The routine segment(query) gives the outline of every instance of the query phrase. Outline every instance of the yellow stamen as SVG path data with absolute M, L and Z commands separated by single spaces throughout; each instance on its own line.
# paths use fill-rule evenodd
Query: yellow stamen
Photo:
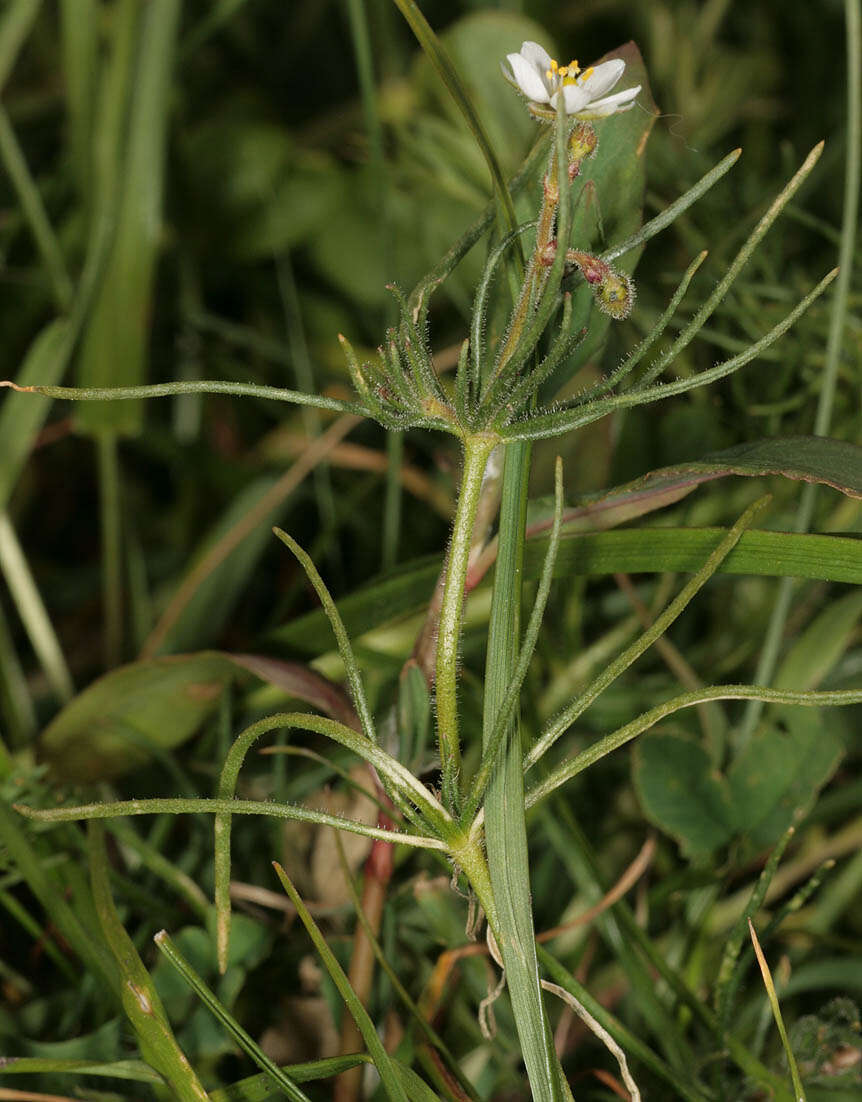
M 594 71 L 594 67 L 590 67 L 584 71 L 578 80 L 582 83 L 586 81 L 593 75 Z

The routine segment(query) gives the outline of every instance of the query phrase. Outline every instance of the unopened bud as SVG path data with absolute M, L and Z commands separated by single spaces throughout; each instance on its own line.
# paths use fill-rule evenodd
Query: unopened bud
M 557 238 L 553 238 L 540 249 L 538 256 L 539 263 L 544 266 L 549 267 L 553 264 L 556 257 L 557 249 Z
M 627 274 L 611 271 L 609 277 L 593 289 L 596 302 L 599 308 L 616 320 L 622 320 L 630 314 L 635 298 L 635 289 L 633 281 Z
M 590 286 L 597 305 L 605 313 L 617 320 L 627 317 L 631 311 L 635 296 L 634 284 L 627 274 L 618 272 L 598 257 L 576 250 L 568 250 L 566 260 L 578 267 L 585 280 Z
M 575 126 L 569 138 L 569 147 L 568 151 L 570 177 L 577 175 L 581 162 L 588 157 L 592 156 L 597 147 L 598 139 L 594 129 L 589 122 L 582 121 Z
M 576 264 L 587 283 L 594 285 L 599 284 L 611 274 L 610 266 L 599 258 L 591 254 L 577 250 L 568 250 L 566 259 L 569 263 Z

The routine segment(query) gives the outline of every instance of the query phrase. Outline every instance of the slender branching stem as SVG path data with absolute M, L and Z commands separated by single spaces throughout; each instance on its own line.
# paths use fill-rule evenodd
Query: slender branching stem
M 557 206 L 559 202 L 559 188 L 557 184 L 556 158 L 552 156 L 550 169 L 545 177 L 543 199 L 538 218 L 534 251 L 525 276 L 520 296 L 513 312 L 510 324 L 498 361 L 496 369 L 497 375 L 501 371 L 516 349 L 535 298 L 535 290 L 539 286 L 543 255 L 553 236 Z
M 459 648 L 465 587 L 474 524 L 487 460 L 498 441 L 496 437 L 488 434 L 477 434 L 464 438 L 464 468 L 447 561 L 437 640 L 436 681 L 437 725 L 442 769 L 443 803 L 454 812 L 457 808 L 458 778 L 461 756 L 458 728 L 457 684 Z

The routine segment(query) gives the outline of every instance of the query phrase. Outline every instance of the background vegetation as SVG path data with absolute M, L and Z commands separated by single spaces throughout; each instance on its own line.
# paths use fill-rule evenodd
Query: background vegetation
M 387 1 L 6 0 L 0 8 L 0 376 L 25 382 L 106 385 L 205 379 L 237 380 L 349 397 L 349 377 L 336 334 L 370 355 L 396 317 L 387 282 L 409 290 L 485 207 L 492 191 L 482 155 L 395 6 Z M 405 671 L 447 539 L 461 457 L 450 439 L 419 432 L 389 438 L 376 424 L 254 398 L 189 394 L 146 402 L 63 404 L 16 393 L 0 403 L 0 713 L 5 801 L 38 804 L 161 796 L 212 796 L 228 743 L 244 725 L 289 705 L 349 714 L 349 701 L 316 675 L 340 681 L 345 671 L 305 574 L 270 531 L 278 523 L 310 552 L 343 611 L 377 717 L 396 707 L 413 739 L 409 766 L 433 779 L 435 749 L 426 702 Z M 102 838 L 71 823 L 47 829 L 0 808 L 6 868 L 0 873 L 0 1054 L 44 1061 L 9 1065 L 0 1088 L 94 1100 L 151 1098 L 145 1065 L 154 1044 L 118 993 L 114 959 L 144 959 L 180 1046 L 214 1099 L 279 1098 L 272 1083 L 217 1093 L 258 1068 L 151 941 L 164 927 L 237 1022 L 280 1064 L 308 1061 L 364 1047 L 343 1029 L 343 1003 L 270 867 L 282 863 L 359 991 L 387 1045 L 446 1097 L 463 1098 L 416 1021 L 431 1021 L 481 1098 L 526 1098 L 519 1046 L 505 995 L 494 1005 L 496 1036 L 485 1036 L 476 1009 L 496 975 L 464 930 L 468 904 L 451 888 L 446 864 L 399 847 L 392 868 L 364 864 L 370 843 L 307 825 L 246 816 L 233 830 L 234 930 L 230 968 L 219 976 L 213 946 L 212 818 L 199 816 L 111 819 Z M 858 1098 L 862 1077 L 858 1002 L 862 988 L 860 709 L 785 711 L 735 703 L 688 711 L 578 779 L 528 819 L 536 929 L 555 930 L 553 954 L 675 1078 L 670 1083 L 637 1047 L 624 1045 L 644 1097 L 759 1098 L 789 1082 L 782 1049 L 739 917 L 755 914 L 811 1101 Z M 848 138 L 844 4 L 681 0 L 477 3 L 422 3 L 466 80 L 508 178 L 517 170 L 537 133 L 519 98 L 499 76 L 499 60 L 530 37 L 584 63 L 633 38 L 642 52 L 658 116 L 646 147 L 644 217 L 658 213 L 737 145 L 744 151 L 736 168 L 647 248 L 636 269 L 638 301 L 571 387 L 584 387 L 647 334 L 697 252 L 710 250 L 679 327 L 707 296 L 771 199 L 818 140 L 827 139 L 823 156 L 706 330 L 671 366 L 674 377 L 704 369 L 761 336 L 836 263 L 842 228 Z M 686 687 L 761 679 L 784 689 L 860 687 L 860 556 L 851 554 L 842 574 L 824 568 L 792 586 L 749 572 L 718 574 L 666 637 L 600 697 L 569 737 L 579 747 Z M 753 440 L 815 431 L 832 312 L 827 294 L 783 341 L 728 381 L 614 417 L 536 449 L 531 488 L 538 517 L 553 491 L 553 455 L 563 454 L 568 501 Z M 676 589 L 672 563 L 644 545 L 640 559 L 605 558 L 557 578 L 523 700 L 525 738 L 589 682 Z M 366 770 L 312 734 L 290 733 L 290 755 L 249 757 L 238 793 L 377 821 Z M 759 527 L 792 531 L 800 522 L 800 482 L 767 476 L 713 480 L 634 526 L 728 526 L 767 489 L 774 497 Z M 555 1010 L 556 1044 L 578 1100 L 623 1097 L 615 1058 L 568 1010 Z M 858 240 L 834 397 L 823 434 L 859 442 L 862 339 Z M 454 367 L 487 247 L 480 243 L 433 301 L 432 338 L 440 369 Z M 480 585 L 470 600 L 463 650 L 464 723 L 477 729 L 490 590 Z M 862 530 L 859 499 L 824 487 L 811 500 L 811 530 L 852 536 Z M 360 961 L 354 894 L 360 891 L 388 962 L 419 1008 L 406 1009 L 386 971 Z M 183 654 L 197 658 L 149 667 L 145 676 L 66 705 L 103 672 L 136 659 Z M 750 1061 L 729 1058 L 714 1014 L 731 1024 Z M 784 856 L 752 901 L 761 870 L 780 839 Z M 309 1098 L 332 1097 L 332 1079 L 303 1086 Z M 671 970 L 659 983 L 646 941 Z M 537 183 L 518 212 L 535 210 Z

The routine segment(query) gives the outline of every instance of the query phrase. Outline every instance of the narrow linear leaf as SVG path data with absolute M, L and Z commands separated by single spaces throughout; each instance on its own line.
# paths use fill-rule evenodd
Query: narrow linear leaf
M 0 511 L 5 508 L 31 450 L 35 439 L 47 416 L 51 403 L 47 398 L 10 392 L 6 397 L 0 409 Z M 63 318 L 48 323 L 31 344 L 17 378 L 18 385 L 22 387 L 38 382 L 49 384 L 61 378 L 66 369 L 73 349 L 75 333 L 73 324 Z
M 492 771 L 497 763 L 499 751 L 516 710 L 519 696 L 537 641 L 552 582 L 561 529 L 563 488 L 562 459 L 558 456 L 556 461 L 555 478 L 555 510 L 553 526 L 534 604 L 518 657 L 516 666 L 490 736 L 483 748 L 483 757 L 463 812 L 463 821 L 467 822 L 476 812 L 480 804 Z
M 331 624 L 346 671 L 354 706 L 365 736 L 372 742 L 376 742 L 376 731 L 366 697 L 359 669 L 346 631 L 336 605 L 311 558 L 292 537 L 280 529 L 274 528 L 275 535 L 291 552 L 300 564 L 314 588 L 321 602 L 324 611 Z
M 225 1028 L 244 1052 L 263 1070 L 272 1083 L 294 1102 L 310 1102 L 309 1098 L 283 1070 L 268 1057 L 254 1040 L 242 1027 L 224 1006 L 215 994 L 180 952 L 164 929 L 153 937 L 157 947 L 212 1014 Z
M 752 922 L 750 916 L 747 921 L 750 935 L 774 1019 L 778 1028 L 782 1044 L 788 1064 L 793 1085 L 795 1102 L 806 1102 L 806 1097 L 794 1055 L 787 1034 L 777 995 L 769 968 L 763 953 Z
M 785 850 L 795 834 L 795 827 L 790 826 L 775 847 L 758 878 L 744 911 L 740 916 L 727 939 L 716 981 L 714 1002 L 723 1029 L 729 1028 L 732 1005 L 730 997 L 733 993 L 735 974 L 738 969 L 739 956 L 744 943 L 746 927 L 755 915 L 762 904 Z
M 72 295 L 72 289 L 61 248 L 44 206 L 40 193 L 31 173 L 5 108 L 0 103 L 0 159 L 13 185 L 35 241 L 50 282 L 56 306 L 61 312 L 68 308 Z
M 398 1074 L 376 1031 L 374 1024 L 350 985 L 348 979 L 300 896 L 285 872 L 277 862 L 273 862 L 274 869 L 286 893 L 296 908 L 297 912 L 341 997 L 356 1022 L 379 1074 L 385 1091 L 392 1102 L 410 1102 Z
M 91 974 L 98 978 L 101 985 L 113 994 L 116 989 L 117 977 L 114 963 L 101 941 L 91 930 L 86 929 L 80 918 L 65 897 L 65 886 L 56 874 L 48 869 L 40 854 L 31 843 L 20 823 L 4 801 L 0 801 L 0 841 L 11 858 L 15 867 L 53 924 Z
M 396 4 L 464 117 L 479 146 L 488 166 L 502 219 L 510 232 L 518 227 L 513 204 L 499 164 L 483 124 L 461 79 L 447 52 L 414 0 L 394 0 Z
M 39 12 L 42 0 L 9 0 L 0 20 L 0 90 L 2 90 L 13 68 L 20 50 Z
M 640 528 L 622 531 L 564 534 L 555 566 L 555 577 L 598 576 L 619 573 L 695 573 L 727 530 L 718 528 Z M 855 537 L 764 531 L 746 532 L 719 568 L 718 573 L 802 578 L 862 584 L 862 542 Z M 405 564 L 395 572 L 354 592 L 338 602 L 339 615 L 353 638 L 401 616 L 421 611 L 430 600 L 439 571 L 439 560 L 431 557 Z M 330 644 L 330 629 L 324 613 L 315 610 L 272 632 L 266 641 L 288 653 L 315 655 L 325 652 Z M 524 570 L 526 579 L 538 579 L 547 549 L 547 535 L 543 531 L 527 542 Z
M 0 1065 L 0 1075 L 25 1074 L 29 1075 L 42 1074 L 84 1075 L 156 1084 L 164 1084 L 162 1076 L 147 1064 L 137 1060 L 121 1060 L 110 1062 L 89 1061 L 84 1059 L 36 1057 L 4 1057 Z
M 216 380 L 195 380 L 123 387 L 69 387 L 49 385 L 19 385 L 9 380 L 0 380 L 0 387 L 7 387 L 20 392 L 39 394 L 56 399 L 75 401 L 127 401 L 157 397 L 166 397 L 187 394 L 222 394 L 234 396 L 246 396 L 278 401 L 363 416 L 369 415 L 368 409 L 359 403 L 344 401 L 322 395 L 307 394 L 289 389 L 256 384 Z
M 527 794 L 527 806 L 531 807 L 567 781 L 608 754 L 624 745 L 668 716 L 681 709 L 708 701 L 761 699 L 767 702 L 811 707 L 828 706 L 843 706 L 862 703 L 862 690 L 850 690 L 827 692 L 796 692 L 751 685 L 725 685 L 709 687 L 681 695 L 650 710 L 615 732 L 602 738 L 592 745 L 561 764 Z
M 175 42 L 180 14 L 180 0 L 151 0 L 140 12 L 135 32 L 133 52 L 117 59 L 124 94 L 130 97 L 128 125 L 115 153 L 122 168 L 116 177 L 117 213 L 116 233 L 101 286 L 83 340 L 78 376 L 85 387 L 113 382 L 133 385 L 145 376 L 151 297 L 161 233 L 165 154 Z M 125 406 L 84 405 L 76 413 L 77 423 L 86 432 L 138 433 L 143 415 L 140 403 Z M 116 166 L 104 165 L 110 178 Z M 105 88 L 105 96 L 114 95 L 113 89 Z M 137 12 L 130 13 L 130 21 L 137 19 Z
M 229 807 L 235 793 L 239 772 L 251 747 L 264 735 L 276 730 L 298 728 L 316 731 L 355 751 L 377 769 L 397 795 L 397 804 L 404 814 L 415 816 L 414 804 L 442 831 L 449 818 L 428 790 L 399 763 L 356 731 L 322 717 L 300 713 L 284 713 L 268 717 L 249 726 L 234 740 L 226 757 L 219 779 L 218 799 Z M 220 970 L 225 971 L 228 963 L 231 913 L 230 902 L 231 836 L 232 820 L 230 813 L 217 813 L 214 822 L 215 864 L 215 883 L 214 896 L 217 918 L 217 953 Z
M 138 1038 L 143 1058 L 161 1073 L 171 1090 L 171 1097 L 183 1102 L 206 1102 L 207 1094 L 177 1043 L 157 991 L 131 939 L 120 921 L 111 895 L 109 871 L 102 824 L 91 823 L 89 830 L 89 851 L 91 882 L 94 901 L 105 943 L 115 960 L 120 974 L 119 993 L 124 1010 Z
M 23 804 L 13 804 L 13 809 L 28 819 L 47 822 L 80 821 L 138 815 L 219 814 L 257 815 L 285 820 L 296 820 L 339 829 L 395 844 L 446 851 L 447 844 L 437 839 L 369 826 L 360 822 L 297 806 L 265 801 L 173 798 L 154 798 L 43 809 L 36 808 Z

